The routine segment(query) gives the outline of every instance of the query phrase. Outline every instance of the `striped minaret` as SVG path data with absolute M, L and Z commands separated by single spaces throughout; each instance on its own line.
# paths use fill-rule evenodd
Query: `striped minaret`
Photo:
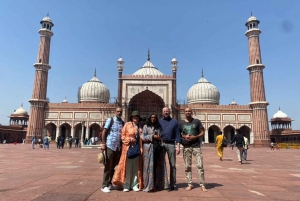
M 259 36 L 261 32 L 258 26 L 259 22 L 251 13 L 251 17 L 248 20 L 246 24 L 248 30 L 245 34 L 248 38 L 249 60 L 249 65 L 247 69 L 250 75 L 250 89 L 251 101 L 250 105 L 253 110 L 253 116 L 252 114 L 253 122 L 252 130 L 254 137 L 254 146 L 260 147 L 269 145 L 269 130 L 267 110 L 268 102 L 266 102 L 265 89 L 264 85 L 263 70 L 265 67 L 262 63 L 260 47 Z
M 30 142 L 33 135 L 36 135 L 39 139 L 42 135 L 42 131 L 44 127 L 44 109 L 47 102 L 46 98 L 47 92 L 48 70 L 52 67 L 49 65 L 50 47 L 50 43 L 53 33 L 51 29 L 54 25 L 48 15 L 40 22 L 42 27 L 39 31 L 40 37 L 40 41 L 37 59 L 37 61 L 34 65 L 35 69 L 35 75 L 33 89 L 32 97 L 29 101 L 31 105 L 30 110 L 29 122 L 27 130 L 26 141 Z

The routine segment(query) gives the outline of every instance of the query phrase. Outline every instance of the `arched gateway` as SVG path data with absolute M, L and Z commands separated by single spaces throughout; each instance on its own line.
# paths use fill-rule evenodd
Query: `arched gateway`
M 133 111 L 138 110 L 143 121 L 145 121 L 148 117 L 149 115 L 153 113 L 158 115 L 160 118 L 162 115 L 162 109 L 165 105 L 165 104 L 162 98 L 156 94 L 151 91 L 147 89 L 146 90 L 142 92 L 135 95 L 130 101 L 128 105 L 128 119 L 129 119 L 132 112 Z

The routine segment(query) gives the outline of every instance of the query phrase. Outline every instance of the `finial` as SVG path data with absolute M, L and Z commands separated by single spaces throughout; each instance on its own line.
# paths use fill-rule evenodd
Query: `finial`
M 96 69 L 95 67 L 94 76 L 95 78 L 96 76 Z
M 150 51 L 148 47 L 148 56 L 147 60 L 150 61 Z
M 49 17 L 49 11 L 47 14 L 47 17 Z
M 253 16 L 252 11 L 251 12 L 251 16 Z
M 279 105 L 279 109 L 280 111 L 280 107 Z
M 22 102 L 21 107 L 23 107 L 23 103 Z
M 202 69 L 202 75 L 200 76 L 204 77 L 203 68 Z

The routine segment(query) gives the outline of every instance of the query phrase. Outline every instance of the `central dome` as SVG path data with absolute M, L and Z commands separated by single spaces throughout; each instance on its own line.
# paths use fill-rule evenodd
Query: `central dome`
M 150 60 L 149 58 L 144 65 L 137 71 L 132 75 L 165 75 L 157 69 L 152 63 Z
M 110 98 L 110 94 L 109 90 L 96 76 L 96 70 L 94 76 L 92 79 L 81 86 L 78 91 L 78 102 L 97 102 L 108 103 Z
M 188 103 L 204 103 L 215 104 L 219 104 L 220 96 L 220 94 L 217 88 L 205 79 L 202 71 L 202 76 L 198 82 L 190 88 L 187 94 L 187 99 Z

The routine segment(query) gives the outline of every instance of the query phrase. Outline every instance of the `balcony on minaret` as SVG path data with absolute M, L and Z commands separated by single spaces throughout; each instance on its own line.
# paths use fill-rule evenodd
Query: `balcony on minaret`
M 43 18 L 41 22 L 40 22 L 42 26 L 42 29 L 46 29 L 50 31 L 51 31 L 51 29 L 54 25 L 52 21 L 49 17 L 48 14 L 47 16 Z

